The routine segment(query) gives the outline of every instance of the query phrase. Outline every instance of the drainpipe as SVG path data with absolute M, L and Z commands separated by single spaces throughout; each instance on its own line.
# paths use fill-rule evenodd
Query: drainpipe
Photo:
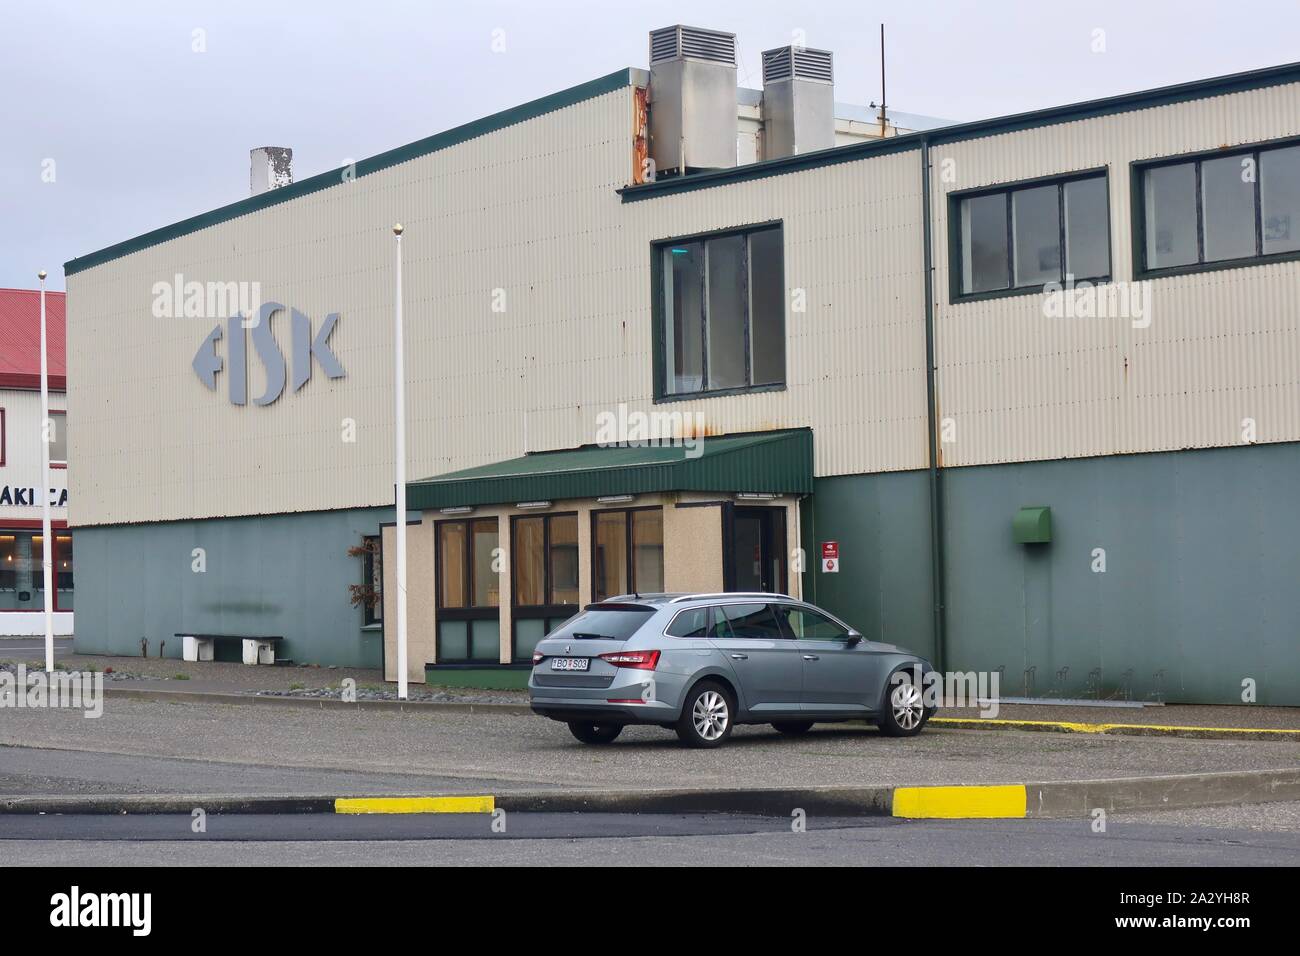
M 929 489 L 933 608 L 933 624 L 935 639 L 935 668 L 942 672 L 947 669 L 948 657 L 947 653 L 944 566 L 944 533 L 936 397 L 932 237 L 931 192 L 931 170 L 928 137 L 922 137 L 920 146 L 923 213 L 923 257 L 925 285 L 925 320 L 928 440 L 929 444 Z

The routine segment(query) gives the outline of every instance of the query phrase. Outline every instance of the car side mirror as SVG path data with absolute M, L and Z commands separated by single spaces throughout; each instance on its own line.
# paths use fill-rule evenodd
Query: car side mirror
M 849 648 L 855 646 L 863 640 L 863 635 L 855 631 L 850 631 L 846 640 L 846 644 Z

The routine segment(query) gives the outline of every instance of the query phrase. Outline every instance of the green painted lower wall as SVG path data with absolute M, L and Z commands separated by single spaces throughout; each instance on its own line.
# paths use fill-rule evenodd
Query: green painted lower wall
M 139 655 L 141 637 L 148 638 L 150 656 L 157 656 L 160 641 L 165 641 L 165 657 L 181 657 L 180 632 L 284 635 L 278 656 L 317 664 L 377 668 L 382 664 L 382 632 L 362 630 L 362 609 L 350 606 L 348 586 L 361 581 L 361 561 L 346 552 L 366 534 L 378 534 L 380 521 L 392 521 L 392 509 L 365 509 L 283 515 L 75 529 L 77 612 L 74 646 L 78 653 Z M 204 550 L 205 571 L 194 571 L 195 548 Z M 219 658 L 233 651 L 218 644 Z
M 468 668 L 451 668 L 432 665 L 426 667 L 426 683 L 432 687 L 471 688 L 505 690 L 526 689 L 531 671 L 529 668 L 500 667 Z
M 1062 696 L 1110 696 L 1127 687 L 1133 699 L 1242 704 L 1243 682 L 1254 681 L 1259 704 L 1300 705 L 1300 507 L 1296 506 L 1300 444 L 1271 445 L 953 469 L 943 472 L 948 670 L 1003 670 L 1003 695 Z M 935 645 L 930 615 L 927 474 L 911 473 L 819 479 L 803 513 L 807 554 L 805 594 L 874 636 L 929 654 Z M 1011 518 L 1024 506 L 1050 506 L 1053 540 L 1047 544 L 1015 544 Z M 817 547 L 822 540 L 839 540 L 843 570 L 838 576 L 821 573 Z

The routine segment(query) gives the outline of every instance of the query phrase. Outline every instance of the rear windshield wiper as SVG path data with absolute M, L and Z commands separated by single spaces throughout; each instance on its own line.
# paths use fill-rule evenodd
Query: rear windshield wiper
M 578 632 L 575 632 L 570 636 L 575 639 L 605 639 L 614 640 L 613 636 L 599 634 Z

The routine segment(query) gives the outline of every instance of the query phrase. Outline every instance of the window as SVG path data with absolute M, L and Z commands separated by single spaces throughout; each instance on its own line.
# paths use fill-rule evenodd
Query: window
M 719 607 L 721 613 L 713 625 L 712 636 L 719 639 L 747 639 L 778 640 L 787 638 L 769 604 L 736 604 Z
M 657 321 L 662 348 L 656 389 L 659 397 L 731 392 L 753 388 L 785 385 L 785 303 L 782 229 L 780 225 L 657 244 L 654 253 L 659 302 Z
M 40 611 L 44 609 L 43 536 L 38 532 L 0 531 L 0 611 Z M 54 611 L 72 611 L 74 606 L 74 575 L 72 534 L 56 530 L 54 534 L 53 569 L 55 590 Z
M 500 655 L 499 603 L 499 563 L 500 558 L 498 520 L 494 518 L 436 522 L 437 659 L 439 663 L 478 662 L 498 662 Z
M 382 577 L 383 579 L 380 536 L 364 536 L 360 549 L 356 549 L 362 559 L 362 582 L 354 591 L 354 603 L 359 603 L 363 611 L 363 626 L 381 625 L 383 618 L 382 595 Z
M 512 519 L 513 587 L 513 660 L 530 661 L 534 647 L 544 636 L 573 615 L 578 605 L 578 518 L 575 513 L 516 517 Z
M 840 624 L 823 615 L 810 609 L 789 605 L 777 606 L 777 612 L 784 620 L 789 631 L 795 639 L 819 641 L 845 641 L 849 636 L 849 630 Z
M 1041 289 L 1049 283 L 1064 283 L 1069 279 L 1095 281 L 1110 278 L 1109 218 L 1107 177 L 1104 171 L 1044 182 L 1040 181 L 950 196 L 950 217 L 953 239 L 953 298 Z
M 1139 271 L 1159 273 L 1164 270 L 1194 271 L 1202 267 L 1275 257 L 1295 257 L 1300 251 L 1300 145 L 1288 144 L 1143 165 L 1135 170 L 1140 197 L 1135 209 L 1140 233 L 1137 242 L 1141 263 Z
M 606 608 L 589 608 L 567 621 L 553 632 L 554 637 L 576 640 L 599 639 L 625 641 L 631 638 L 655 613 L 654 609 L 637 606 L 625 605 Z
M 52 465 L 67 465 L 67 433 L 66 412 L 51 410 L 49 416 L 51 425 L 50 442 L 50 461 Z
M 625 593 L 661 593 L 664 587 L 663 536 L 663 515 L 661 507 L 593 512 L 593 593 L 595 601 L 602 601 L 613 595 Z

